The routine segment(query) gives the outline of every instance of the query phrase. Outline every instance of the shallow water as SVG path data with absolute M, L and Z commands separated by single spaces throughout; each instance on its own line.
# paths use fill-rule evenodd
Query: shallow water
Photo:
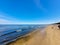
M 45 25 L 0 25 L 0 45 L 6 44 L 6 43 L 10 41 L 10 42 L 15 39 L 19 37 L 20 36 L 22 36 L 28 34 L 28 33 L 33 31 L 39 28 L 41 28 L 41 29 L 45 27 Z M 18 30 L 23 30 L 19 32 Z M 7 39 L 6 40 L 6 38 L 7 38 Z M 5 40 L 7 41 L 4 41 Z

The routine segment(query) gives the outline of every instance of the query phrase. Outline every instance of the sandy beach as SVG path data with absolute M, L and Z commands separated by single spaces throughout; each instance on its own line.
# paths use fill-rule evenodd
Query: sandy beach
M 31 33 L 27 36 L 17 40 L 9 44 L 10 45 L 60 45 L 60 31 L 57 26 L 58 25 L 50 25 L 48 26 L 44 29 L 42 30 L 38 29 L 38 30 L 32 33 Z
M 40 44 L 42 36 L 41 38 L 40 35 L 41 37 L 40 30 L 39 29 L 31 33 L 27 36 L 19 39 L 9 44 L 10 45 L 37 45 L 38 42 Z M 37 44 L 36 42 L 37 40 Z M 38 36 L 39 36 L 40 37 L 38 37 Z

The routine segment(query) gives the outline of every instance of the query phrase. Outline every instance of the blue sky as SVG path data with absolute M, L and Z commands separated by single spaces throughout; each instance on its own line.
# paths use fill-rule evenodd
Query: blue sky
M 60 0 L 0 0 L 0 24 L 46 24 L 50 23 L 59 22 L 60 20 Z

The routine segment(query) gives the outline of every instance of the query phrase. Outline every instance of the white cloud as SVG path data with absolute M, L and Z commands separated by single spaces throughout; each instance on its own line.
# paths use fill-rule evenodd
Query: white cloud
M 11 15 L 6 14 L 2 13 L 4 14 L 0 14 L 0 18 L 7 19 L 8 20 L 12 20 L 10 21 L 14 20 L 16 21 L 19 20 L 15 18 L 10 16 Z
M 12 18 L 12 17 L 1 14 L 0 15 L 0 24 L 49 24 L 53 23 L 60 21 L 60 20 L 56 19 L 52 20 L 44 20 L 46 21 L 42 20 L 36 20 L 28 22 L 29 21 L 23 21 L 22 19 L 22 22 L 19 18 L 19 20 L 15 18 Z M 60 18 L 59 17 L 59 19 L 60 19 Z M 17 20 L 18 20 L 18 21 L 17 22 Z M 59 21 L 57 21 L 57 20 L 58 20 Z
M 9 22 L 9 21 L 4 19 L 0 19 L 0 22 Z
M 19 19 L 19 20 L 8 15 L 8 16 L 5 14 L 0 14 L 0 24 L 24 24 L 24 22 Z
M 14 23 L 18 21 L 18 19 L 12 17 L 7 14 L 3 13 L 0 13 L 0 24 L 10 24 Z
M 9 20 L 1 19 L 0 20 L 0 24 L 6 24 L 11 22 Z
M 20 22 L 20 20 L 7 14 L 5 13 L 0 12 L 0 24 L 12 24 Z
M 34 0 L 35 3 L 38 8 L 44 12 L 48 12 L 48 11 L 42 4 L 40 0 Z

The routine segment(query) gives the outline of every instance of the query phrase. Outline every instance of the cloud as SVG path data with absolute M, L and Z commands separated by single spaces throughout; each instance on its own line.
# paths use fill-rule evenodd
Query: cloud
M 12 20 L 10 21 L 14 20 L 17 21 L 19 20 L 13 17 L 8 14 L 4 13 L 0 13 L 0 18 L 7 19 L 8 20 Z
M 24 21 L 19 19 L 19 20 L 10 16 L 7 16 L 6 14 L 0 14 L 0 24 L 51 24 L 51 23 L 54 23 L 60 21 L 60 20 L 58 20 L 58 18 L 56 18 L 52 20 L 34 20 L 34 21 L 30 21 L 28 22 L 28 21 Z M 60 19 L 60 18 L 59 19 Z M 57 20 L 58 20 L 58 21 Z
M 6 14 L 1 14 L 0 12 L 0 24 L 5 24 L 10 22 L 6 16 L 4 15 Z
M 0 24 L 23 24 L 24 22 L 22 20 L 12 17 L 9 15 L 5 13 L 0 13 Z
M 0 24 L 5 24 L 10 23 L 10 21 L 5 19 L 0 19 Z
M 0 24 L 18 24 L 20 23 L 13 20 L 14 19 L 10 20 L 6 19 L 1 19 L 0 17 Z
M 0 24 L 10 24 L 14 23 L 19 22 L 18 19 L 12 17 L 5 13 L 0 13 Z
M 40 0 L 34 0 L 35 3 L 38 8 L 44 12 L 48 12 L 48 11 L 42 4 Z
M 0 17 L 0 24 L 50 24 L 56 22 L 54 21 L 50 21 L 50 19 L 47 23 L 47 21 L 43 21 L 39 20 L 41 21 L 37 20 L 29 22 L 24 22 L 26 21 L 22 22 L 24 21 L 16 21 L 14 18 L 10 19 L 11 17 L 6 18 L 8 17 L 4 15 L 5 16 L 1 15 L 0 14 L 1 19 Z
M 0 24 L 25 24 L 25 22 L 19 19 L 12 17 L 9 15 L 5 13 L 0 13 Z M 26 24 L 27 24 L 27 23 L 26 22 Z
M 9 22 L 9 21 L 4 19 L 0 19 L 0 22 Z

